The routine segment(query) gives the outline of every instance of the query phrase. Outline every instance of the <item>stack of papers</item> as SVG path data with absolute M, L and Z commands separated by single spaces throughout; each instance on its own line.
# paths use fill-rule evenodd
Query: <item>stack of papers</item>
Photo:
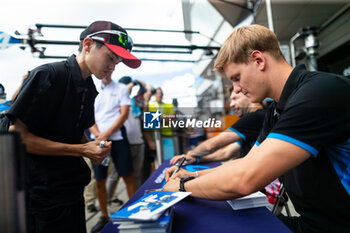
M 174 216 L 174 212 L 173 207 L 171 207 L 165 211 L 157 220 L 148 222 L 146 221 L 140 221 L 124 222 L 120 224 L 118 228 L 120 233 L 169 233 L 171 232 L 173 216 Z
M 186 197 L 192 193 L 190 192 L 176 192 L 158 191 L 156 192 L 151 192 L 146 194 L 138 200 L 131 205 L 123 208 L 117 212 L 110 215 L 111 220 L 116 224 L 120 224 L 119 229 L 121 233 L 142 232 L 152 232 L 156 233 L 165 232 L 171 232 L 171 223 L 173 215 L 173 208 L 172 206 Z
M 266 195 L 259 191 L 244 197 L 235 199 L 233 200 L 227 200 L 227 201 L 234 210 L 238 210 L 243 209 L 261 207 L 268 206 L 269 204 L 268 200 L 266 196 Z

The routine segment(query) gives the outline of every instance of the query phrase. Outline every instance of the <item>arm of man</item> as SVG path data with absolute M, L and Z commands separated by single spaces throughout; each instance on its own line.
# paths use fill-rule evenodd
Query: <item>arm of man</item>
M 84 132 L 83 136 L 81 140 L 81 143 L 86 143 L 90 141 L 88 137 L 85 132 Z
M 197 156 L 204 156 L 216 150 L 229 144 L 237 141 L 241 139 L 239 135 L 236 133 L 232 131 L 225 131 L 214 137 L 206 140 L 200 144 L 194 149 L 190 151 L 187 152 L 188 158 L 186 156 L 186 159 L 188 159 L 187 163 L 192 163 L 195 161 L 194 157 Z M 170 162 L 170 164 L 174 164 L 178 162 L 184 156 L 182 155 L 173 158 Z
M 144 137 L 146 140 L 150 149 L 152 150 L 156 150 L 156 145 L 154 141 L 151 136 L 151 133 L 149 132 L 144 131 L 143 133 Z
M 240 145 L 236 142 L 231 144 L 226 147 L 220 149 L 206 156 L 200 157 L 200 162 L 223 161 L 226 161 L 230 159 L 236 158 L 240 153 Z
M 94 125 L 89 128 L 90 133 L 94 135 L 96 139 L 97 138 L 98 138 L 100 134 L 100 132 L 96 123 Z
M 20 119 L 16 119 L 14 124 L 10 127 L 9 131 L 19 131 L 21 135 L 22 142 L 26 145 L 26 152 L 40 155 L 53 156 L 67 156 L 86 157 L 91 159 L 95 163 L 100 163 L 109 152 L 111 147 L 111 142 L 107 142 L 103 148 L 99 148 L 100 141 L 94 141 L 83 144 L 69 144 L 57 142 L 52 141 L 35 135 L 28 131 L 27 127 Z
M 268 138 L 258 147 L 255 146 L 244 158 L 231 161 L 217 168 L 211 172 L 185 183 L 185 187 L 186 191 L 192 192 L 191 196 L 205 199 L 216 200 L 225 200 L 232 199 L 247 195 L 259 190 L 264 187 L 278 177 L 309 158 L 310 153 L 299 147 L 290 143 L 278 139 Z M 179 191 L 179 179 L 173 179 L 171 177 L 163 189 L 166 191 Z
M 182 157 L 185 157 L 186 158 L 186 162 L 185 160 L 184 164 L 191 164 L 195 162 L 196 158 L 193 156 L 185 154 L 180 154 L 182 155 L 176 155 L 170 160 L 170 164 L 173 165 L 174 165 L 179 162 L 181 161 Z
M 120 129 L 123 125 L 126 120 L 127 120 L 129 112 L 129 105 L 122 105 L 120 109 L 120 114 L 119 116 L 109 128 L 105 131 L 100 133 L 100 134 L 97 139 L 102 140 L 107 140 L 111 134 Z
M 201 156 L 199 155 L 207 154 L 213 151 L 225 146 L 229 144 L 237 141 L 240 140 L 240 136 L 234 132 L 230 131 L 225 131 L 216 136 L 212 138 L 208 139 L 199 145 L 189 153 L 187 153 L 196 156 Z

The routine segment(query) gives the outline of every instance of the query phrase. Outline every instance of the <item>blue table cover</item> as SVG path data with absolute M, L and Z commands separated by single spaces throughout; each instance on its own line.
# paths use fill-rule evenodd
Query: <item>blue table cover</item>
M 211 232 L 220 233 L 258 233 L 268 233 L 279 232 L 277 233 L 291 232 L 283 223 L 266 208 L 256 208 L 241 210 L 233 210 L 226 201 L 211 201 L 192 197 L 188 197 L 176 204 L 174 209 L 175 213 L 171 233 L 192 233 L 196 232 L 201 233 Z M 162 187 L 165 181 L 164 171 L 171 166 L 169 164 L 169 160 L 165 160 L 161 166 L 155 171 L 123 207 L 123 208 L 130 205 L 143 196 L 145 189 L 154 189 Z M 100 233 L 112 233 L 119 232 L 118 225 L 114 224 L 110 221 Z M 215 167 L 220 165 L 220 162 L 213 162 L 200 165 L 192 166 L 188 168 L 195 168 L 200 169 L 205 166 L 210 167 Z

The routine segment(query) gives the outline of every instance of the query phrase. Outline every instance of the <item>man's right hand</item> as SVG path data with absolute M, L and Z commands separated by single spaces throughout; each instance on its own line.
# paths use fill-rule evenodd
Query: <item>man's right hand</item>
M 173 157 L 170 161 L 171 166 L 172 165 L 174 165 L 179 162 L 180 162 L 183 157 L 187 158 L 186 159 L 184 163 L 185 164 L 193 164 L 195 161 L 196 160 L 194 156 L 182 154 L 183 155 L 177 155 Z
M 99 146 L 100 142 L 99 140 L 95 140 L 84 144 L 83 149 L 83 156 L 89 158 L 93 164 L 100 164 L 103 160 L 110 152 L 112 144 L 112 142 L 110 141 L 106 141 L 103 148 L 100 148 Z
M 181 168 L 182 169 L 179 169 L 177 173 L 172 177 L 172 179 L 186 177 L 193 176 L 194 173 L 192 173 L 186 170 Z M 173 173 L 177 168 L 177 166 L 172 166 L 172 167 L 166 170 L 165 173 L 165 180 L 168 181 L 170 177 L 171 177 Z

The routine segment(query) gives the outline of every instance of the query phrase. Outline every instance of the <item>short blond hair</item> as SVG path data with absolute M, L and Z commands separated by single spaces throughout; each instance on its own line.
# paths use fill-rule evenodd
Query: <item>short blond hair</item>
M 242 63 L 247 64 L 249 61 L 250 56 L 253 51 L 256 50 L 263 52 L 267 52 L 273 57 L 277 60 L 285 60 L 283 55 L 279 47 L 278 40 L 276 36 L 272 31 L 265 27 L 257 24 L 253 24 L 245 27 L 238 28 L 231 33 L 225 41 L 220 50 L 214 65 L 214 69 L 222 75 L 224 76 L 224 72 L 223 67 L 229 62 L 233 62 L 238 64 Z

